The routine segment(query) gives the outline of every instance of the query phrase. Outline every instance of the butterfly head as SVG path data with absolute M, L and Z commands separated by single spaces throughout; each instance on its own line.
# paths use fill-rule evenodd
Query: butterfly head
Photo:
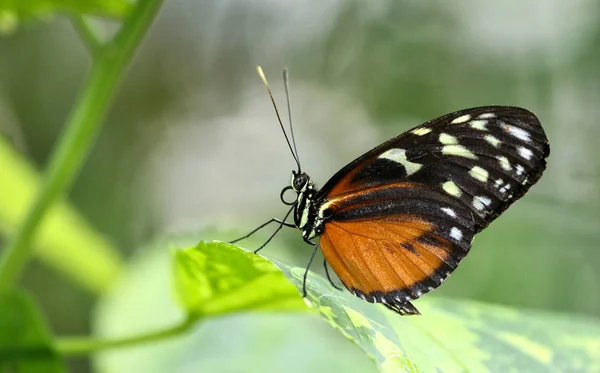
M 297 193 L 304 193 L 309 189 L 313 187 L 312 182 L 307 174 L 303 172 L 292 171 L 291 188 Z

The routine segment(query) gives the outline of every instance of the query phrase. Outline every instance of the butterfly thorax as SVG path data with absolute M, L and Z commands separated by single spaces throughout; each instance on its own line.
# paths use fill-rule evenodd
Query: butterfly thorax
M 294 224 L 300 229 L 305 240 L 309 240 L 318 236 L 323 233 L 323 220 L 319 217 L 318 210 L 318 204 L 315 198 L 318 191 L 307 174 L 299 172 L 293 172 L 292 176 L 291 187 L 297 194 L 297 198 L 294 204 Z

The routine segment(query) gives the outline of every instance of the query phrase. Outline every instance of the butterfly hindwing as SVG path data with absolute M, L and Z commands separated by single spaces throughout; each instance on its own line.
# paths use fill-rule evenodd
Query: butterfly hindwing
M 369 301 L 384 303 L 390 308 L 407 309 L 407 302 L 438 286 L 468 252 L 474 234 L 484 228 L 534 184 L 541 177 L 549 151 L 547 139 L 537 118 L 526 109 L 493 106 L 464 110 L 429 121 L 386 142 L 355 160 L 331 178 L 316 196 L 324 223 L 321 247 L 329 263 L 350 290 Z
M 439 286 L 442 282 L 456 267 L 469 250 L 475 230 L 475 224 L 470 210 L 446 195 L 442 191 L 422 185 L 411 183 L 397 183 L 372 189 L 365 193 L 351 193 L 326 206 L 325 215 L 327 222 L 320 240 L 321 249 L 326 259 L 348 289 L 356 295 L 368 301 L 382 303 L 392 307 L 404 307 L 406 303 Z

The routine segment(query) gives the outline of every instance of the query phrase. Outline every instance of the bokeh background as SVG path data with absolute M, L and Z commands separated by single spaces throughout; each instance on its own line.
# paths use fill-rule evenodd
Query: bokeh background
M 495 104 L 524 106 L 538 114 L 550 139 L 551 151 L 547 172 L 531 192 L 476 238 L 471 255 L 433 296 L 468 298 L 510 306 L 600 316 L 600 3 L 594 0 L 462 1 L 340 1 L 229 0 L 220 2 L 180 0 L 167 1 L 128 72 L 93 151 L 68 197 L 85 219 L 122 251 L 132 267 L 102 299 L 79 288 L 40 261 L 31 264 L 22 283 L 33 292 L 47 314 L 53 329 L 61 335 L 89 333 L 94 328 L 107 329 L 131 319 L 154 319 L 174 311 L 152 293 L 169 290 L 168 248 L 146 243 L 169 232 L 185 231 L 200 234 L 207 227 L 244 231 L 286 211 L 279 201 L 279 191 L 288 184 L 294 164 L 278 127 L 270 101 L 254 69 L 260 63 L 269 77 L 281 110 L 286 109 L 280 70 L 290 68 L 292 109 L 299 152 L 304 168 L 320 186 L 339 168 L 380 142 L 434 117 L 466 107 Z M 43 169 L 89 66 L 89 55 L 67 19 L 58 18 L 24 24 L 13 34 L 0 37 L 0 132 L 39 168 Z M 171 343 L 160 355 L 173 371 L 248 372 L 310 371 L 376 371 L 358 349 L 313 315 L 237 315 L 205 323 L 182 343 Z M 113 362 L 96 363 L 97 371 L 166 371 L 143 348 L 122 352 Z M 267 255 L 303 266 L 311 252 L 295 232 L 286 232 L 264 251 Z M 72 361 L 73 371 L 88 372 L 92 366 L 85 358 Z

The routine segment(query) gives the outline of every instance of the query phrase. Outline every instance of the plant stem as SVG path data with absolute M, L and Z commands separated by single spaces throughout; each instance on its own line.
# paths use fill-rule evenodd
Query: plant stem
M 162 0 L 139 0 L 114 40 L 97 51 L 89 74 L 78 99 L 71 112 L 60 141 L 51 158 L 45 173 L 42 187 L 32 206 L 13 239 L 2 253 L 0 260 L 0 291 L 9 289 L 17 279 L 32 251 L 31 242 L 38 226 L 50 206 L 67 191 L 87 156 L 96 137 L 105 114 L 127 65 L 162 3 Z
M 79 14 L 73 14 L 70 18 L 74 28 L 78 33 L 80 37 L 88 49 L 92 57 L 96 56 L 102 48 L 102 44 L 95 32 L 91 26 L 83 16 Z
M 71 337 L 57 340 L 55 343 L 55 350 L 61 355 L 67 357 L 87 354 L 113 348 L 139 345 L 139 344 L 163 340 L 180 335 L 189 330 L 192 326 L 196 325 L 198 319 L 194 317 L 188 317 L 179 324 L 160 330 L 135 336 L 118 339 L 108 340 L 95 339 L 87 337 Z

